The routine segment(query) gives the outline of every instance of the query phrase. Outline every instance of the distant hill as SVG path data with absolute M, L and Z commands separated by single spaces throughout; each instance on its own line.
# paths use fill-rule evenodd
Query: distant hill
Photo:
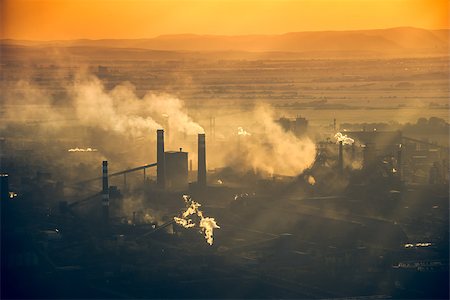
M 310 54 L 317 53 L 333 53 L 338 56 L 353 53 L 379 55 L 407 56 L 414 55 L 447 55 L 449 48 L 449 29 L 435 30 L 430 30 L 408 27 L 399 28 L 346 31 L 331 31 L 295 32 L 277 35 L 254 35 L 232 36 L 186 34 L 172 35 L 164 35 L 148 39 L 110 39 L 92 40 L 86 39 L 63 41 L 39 41 L 1 40 L 2 45 L 38 46 L 43 47 L 71 47 L 116 48 L 141 49 L 159 51 L 188 51 L 201 52 L 205 51 L 214 52 L 220 51 L 249 52 L 289 52 Z

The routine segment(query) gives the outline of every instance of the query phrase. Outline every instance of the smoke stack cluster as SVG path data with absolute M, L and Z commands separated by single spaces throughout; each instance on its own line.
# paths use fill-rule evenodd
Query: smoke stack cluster
M 159 188 L 164 189 L 165 187 L 165 162 L 164 141 L 164 130 L 158 128 L 157 133 L 157 184 Z
M 205 134 L 198 134 L 198 176 L 197 180 L 199 185 L 202 186 L 206 186 L 206 157 Z
M 109 219 L 109 193 L 108 172 L 108 163 L 107 161 L 103 161 L 102 166 L 102 202 L 103 220 L 105 224 L 107 224 Z

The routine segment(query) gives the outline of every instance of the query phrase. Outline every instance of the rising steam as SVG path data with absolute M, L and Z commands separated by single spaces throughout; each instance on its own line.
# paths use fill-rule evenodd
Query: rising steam
M 354 140 L 346 135 L 344 135 L 340 132 L 337 132 L 334 137 L 338 143 L 342 141 L 342 144 L 345 145 L 350 145 L 354 143 Z
M 185 202 L 187 207 L 185 211 L 181 215 L 181 217 L 174 217 L 174 221 L 185 228 L 192 228 L 196 226 L 200 227 L 205 237 L 206 241 L 209 245 L 213 245 L 213 233 L 214 229 L 221 228 L 217 224 L 214 218 L 204 216 L 202 211 L 198 208 L 202 205 L 197 202 L 192 200 L 190 196 L 186 195 L 183 195 L 183 199 Z M 196 217 L 198 220 L 196 223 L 191 217 L 192 216 Z
M 162 116 L 168 116 L 170 129 L 179 132 L 186 134 L 195 134 L 204 132 L 203 128 L 189 117 L 184 111 L 183 103 L 178 99 L 172 96 L 164 94 L 157 94 L 148 93 L 142 98 L 136 96 L 134 86 L 128 83 L 120 84 L 110 91 L 106 91 L 104 87 L 98 78 L 91 76 L 86 76 L 76 81 L 71 89 L 77 116 L 84 125 L 97 127 L 105 130 L 109 130 L 132 137 L 138 137 L 153 134 L 156 129 L 163 128 L 162 121 Z
M 255 171 L 270 174 L 276 174 L 292 176 L 298 175 L 313 164 L 316 153 L 316 148 L 314 143 L 307 137 L 296 137 L 293 133 L 284 131 L 274 120 L 274 116 L 270 107 L 266 106 L 260 106 L 255 109 L 253 114 L 257 128 L 252 128 L 252 135 L 246 135 L 246 139 L 241 141 L 236 149 L 232 149 L 232 153 L 228 154 L 229 159 L 228 164 L 235 165 L 238 170 L 252 169 Z
M 238 131 L 237 134 L 240 135 L 245 136 L 249 136 L 252 134 L 243 129 L 243 127 L 238 127 Z

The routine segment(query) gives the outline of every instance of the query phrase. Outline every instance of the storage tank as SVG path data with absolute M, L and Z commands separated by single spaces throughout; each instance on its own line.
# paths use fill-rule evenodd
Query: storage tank
M 183 152 L 180 147 L 180 151 L 166 151 L 164 159 L 165 159 L 165 177 L 166 189 L 174 191 L 187 190 L 188 188 L 188 152 Z

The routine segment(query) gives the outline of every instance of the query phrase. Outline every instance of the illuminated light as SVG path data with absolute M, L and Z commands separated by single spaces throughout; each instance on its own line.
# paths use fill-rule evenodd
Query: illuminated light
M 394 167 L 392 170 L 392 173 L 396 173 L 397 171 Z
M 218 184 L 222 185 L 223 183 L 224 182 L 220 179 L 218 179 L 217 182 Z
M 307 177 L 308 184 L 309 183 L 311 185 L 315 185 L 316 181 L 314 177 L 310 175 Z
M 18 194 L 14 192 L 9 192 L 9 198 L 12 199 L 18 196 Z
M 431 243 L 427 242 L 425 243 L 416 243 L 416 245 L 414 246 L 419 247 L 428 247 L 432 245 Z
M 404 248 L 425 247 L 433 246 L 432 245 L 432 243 L 426 242 L 418 242 L 420 243 L 411 244 L 413 243 L 408 243 L 404 245 Z
M 237 134 L 241 136 L 249 136 L 252 134 L 248 132 L 241 127 L 238 127 L 238 131 Z
M 181 217 L 174 217 L 174 221 L 185 228 L 192 228 L 196 226 L 200 227 L 208 244 L 211 245 L 213 244 L 213 233 L 214 229 L 217 229 L 221 227 L 216 223 L 215 218 L 204 216 L 202 211 L 198 208 L 202 205 L 201 204 L 191 199 L 190 195 L 183 195 L 183 199 L 187 205 L 187 209 L 182 213 Z M 198 216 L 199 220 L 197 225 L 189 216 Z
M 88 147 L 89 148 L 79 148 L 78 147 L 74 148 L 68 149 L 68 152 L 95 152 L 99 151 L 97 149 Z
M 335 138 L 337 143 L 342 142 L 343 145 L 352 145 L 354 143 L 354 139 L 351 138 L 346 135 L 344 135 L 340 132 L 338 132 L 334 135 L 334 139 Z

